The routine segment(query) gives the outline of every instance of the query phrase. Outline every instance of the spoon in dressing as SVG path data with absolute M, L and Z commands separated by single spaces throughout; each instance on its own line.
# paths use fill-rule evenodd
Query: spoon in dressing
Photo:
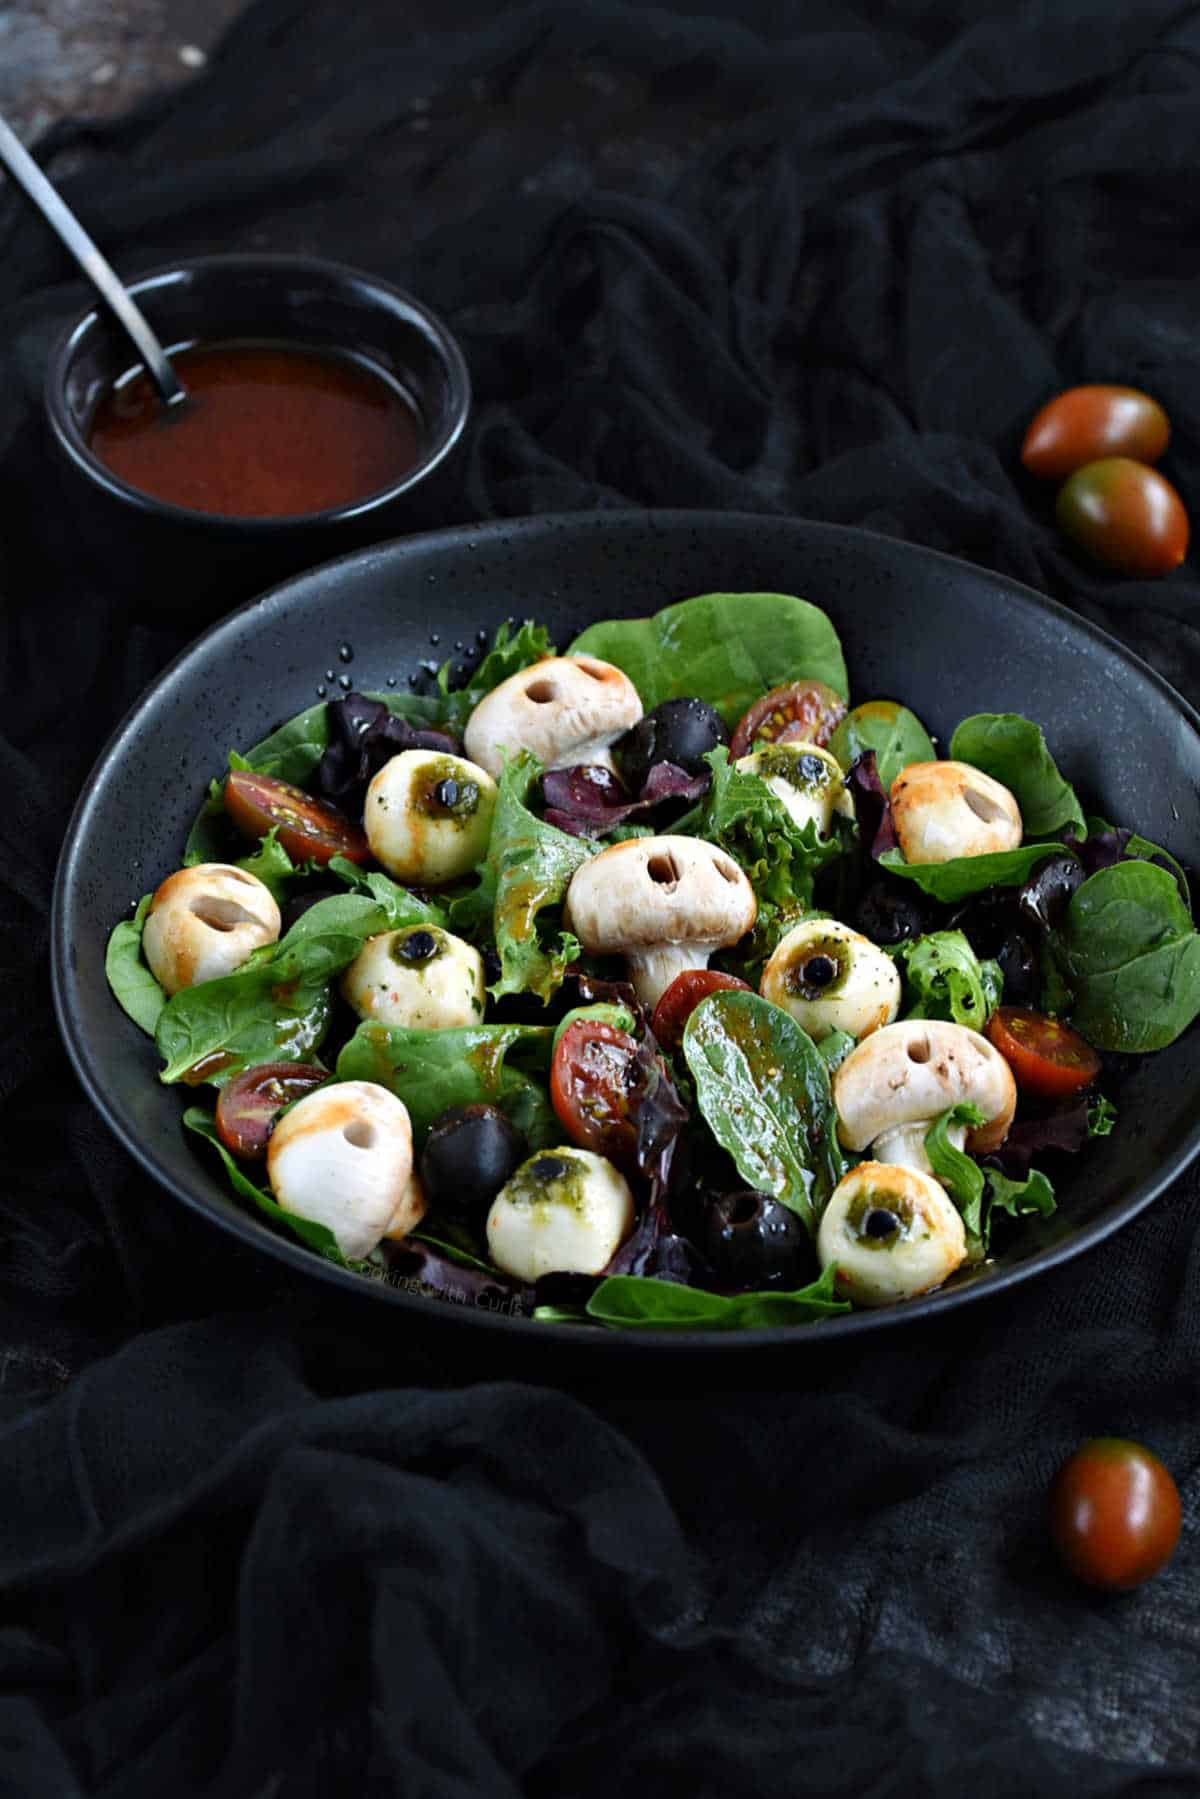
M 99 293 L 134 344 L 167 409 L 187 401 L 187 392 L 180 382 L 169 359 L 145 317 L 103 255 L 8 124 L 0 114 L 0 161 L 41 212 Z

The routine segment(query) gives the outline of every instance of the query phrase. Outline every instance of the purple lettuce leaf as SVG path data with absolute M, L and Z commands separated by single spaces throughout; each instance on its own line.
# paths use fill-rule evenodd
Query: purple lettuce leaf
M 406 1239 L 400 1242 L 383 1241 L 382 1247 L 392 1283 L 423 1289 L 444 1300 L 517 1315 L 531 1313 L 534 1304 L 533 1289 L 502 1274 L 460 1264 L 421 1240 Z
M 367 785 L 377 770 L 401 750 L 422 749 L 458 755 L 461 747 L 456 737 L 444 731 L 416 728 L 389 712 L 386 705 L 353 691 L 342 699 L 329 701 L 326 708 L 330 742 L 314 770 L 313 789 L 352 815 L 361 815 Z
M 712 779 L 709 770 L 695 776 L 667 761 L 652 766 L 638 795 L 632 798 L 615 774 L 601 765 L 583 765 L 547 771 L 542 779 L 546 822 L 574 836 L 597 838 L 633 817 L 649 812 L 669 799 L 690 803 L 706 791 Z
M 897 838 L 888 794 L 878 775 L 875 752 L 869 749 L 854 761 L 846 777 L 854 802 L 857 821 L 862 841 L 870 844 L 871 857 L 877 861 L 886 851 L 897 847 Z
M 993 1162 L 1012 1179 L 1027 1175 L 1034 1157 L 1049 1149 L 1068 1154 L 1079 1153 L 1088 1137 L 1088 1095 L 1081 1096 L 1040 1116 L 1020 1119 L 1013 1124 L 1003 1145 L 991 1155 L 979 1158 L 984 1167 Z

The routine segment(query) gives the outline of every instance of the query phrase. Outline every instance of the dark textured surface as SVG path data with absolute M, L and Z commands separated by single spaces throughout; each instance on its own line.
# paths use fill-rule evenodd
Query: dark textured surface
M 349 650 L 354 680 L 369 692 L 408 680 L 437 647 L 472 640 L 500 615 L 520 616 L 536 592 L 538 617 L 561 647 L 598 617 L 644 613 L 698 591 L 798 589 L 830 614 L 843 642 L 853 695 L 900 694 L 943 743 L 959 718 L 981 709 L 1051 719 L 1055 757 L 1089 813 L 1131 820 L 1188 866 L 1200 866 L 1200 737 L 1177 697 L 1087 626 L 1008 581 L 888 538 L 781 519 L 654 512 L 539 520 L 416 537 L 319 570 L 245 608 L 194 648 L 136 713 L 93 775 L 60 864 L 53 925 L 55 998 L 77 1070 L 130 1151 L 186 1201 L 295 1267 L 314 1268 L 313 1257 L 234 1204 L 220 1169 L 182 1130 L 178 1118 L 193 1095 L 158 1085 L 152 1041 L 115 1008 L 104 975 L 104 951 L 113 922 L 128 912 L 132 883 L 148 893 L 177 866 L 197 806 L 232 743 L 246 748 L 310 704 Z M 1120 1131 L 1054 1172 L 1060 1211 L 1014 1231 L 991 1272 L 922 1302 L 824 1323 L 821 1340 L 874 1332 L 942 1313 L 997 1288 L 1011 1271 L 1053 1266 L 1066 1246 L 1086 1247 L 1133 1213 L 1192 1155 L 1200 1130 L 1200 1036 L 1193 1034 L 1156 1057 L 1139 1059 L 1118 1087 Z M 554 1357 L 592 1348 L 611 1363 L 628 1351 L 641 1363 L 697 1346 L 691 1333 L 648 1339 L 558 1329 Z M 430 1327 L 445 1330 L 446 1307 L 316 1262 L 322 1274 L 374 1310 L 381 1302 L 431 1316 Z M 545 1328 L 480 1309 L 450 1317 L 509 1337 L 535 1371 Z M 717 1358 L 748 1352 L 756 1332 L 716 1340 Z M 802 1357 L 817 1339 L 812 1331 L 772 1333 Z M 992 639 L 989 663 L 981 669 L 973 649 L 984 636 Z M 1155 744 L 1172 745 L 1165 771 Z M 936 660 L 914 646 L 938 644 Z
M 1015 1294 L 884 1340 L 832 1345 L 760 1378 L 577 1380 L 574 1395 L 490 1380 L 505 1369 L 399 1321 L 385 1330 L 192 1217 L 136 1171 L 73 1081 L 49 1011 L 47 925 L 52 870 L 71 802 L 114 722 L 182 643 L 178 629 L 133 618 L 126 583 L 140 547 L 123 535 L 90 557 L 52 489 L 38 398 L 48 344 L 85 297 L 55 246 L 7 194 L 0 197 L 0 1144 L 3 1519 L 0 1780 L 16 1793 L 146 1799 L 343 1793 L 720 1794 L 1191 1794 L 1200 1786 L 1196 1580 L 1200 1283 L 1193 1180 L 1182 1181 L 1107 1246 Z M 1194 568 L 1156 584 L 1081 570 L 1053 536 L 1045 497 L 1015 472 L 1023 423 L 1055 388 L 1080 378 L 1139 381 L 1166 401 L 1176 429 L 1165 467 L 1190 499 L 1200 472 L 1200 364 L 1193 293 L 1200 255 L 1200 11 L 1185 4 L 973 6 L 898 0 L 882 21 L 844 0 L 807 7 L 450 6 L 423 20 L 379 0 L 268 0 L 247 15 L 201 79 L 109 127 L 58 127 L 44 154 L 122 270 L 217 248 L 267 247 L 332 254 L 409 285 L 447 313 L 466 346 L 479 397 L 461 519 L 619 505 L 712 507 L 861 524 L 1016 575 L 1115 629 L 1194 701 L 1200 692 Z M 1045 1482 L 1080 1435 L 1130 1433 L 1159 1448 L 1184 1489 L 1184 1538 L 1169 1570 L 1132 1597 L 1110 1601 L 1069 1586 L 1045 1548 Z

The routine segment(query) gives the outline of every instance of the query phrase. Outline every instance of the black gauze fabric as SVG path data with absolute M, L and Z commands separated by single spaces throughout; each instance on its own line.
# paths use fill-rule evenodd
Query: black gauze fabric
M 0 1511 L 0 1792 L 58 1799 L 274 1799 L 296 1795 L 872 1795 L 1189 1794 L 1200 1787 L 1197 1544 L 1200 1293 L 1193 1178 L 1180 1182 L 1114 1241 L 1013 1295 L 836 1351 L 814 1337 L 769 1361 L 631 1367 L 606 1379 L 479 1351 L 448 1328 L 386 1322 L 226 1240 L 139 1175 L 74 1085 L 50 1010 L 47 934 L 52 873 L 71 804 L 106 734 L 183 640 L 130 608 L 131 541 L 87 553 L 52 494 L 39 393 L 48 345 L 87 295 L 55 242 L 8 189 L 0 192 Z M 1117 632 L 1193 700 L 1200 698 L 1199 588 L 1191 566 L 1155 583 L 1084 570 L 1053 532 L 1047 495 L 1018 469 L 1023 426 L 1051 392 L 1084 379 L 1142 384 L 1167 403 L 1175 429 L 1164 467 L 1186 496 L 1200 495 L 1200 7 L 1178 4 L 860 4 L 660 6 L 264 0 L 235 28 L 200 81 L 118 123 L 57 127 L 40 154 L 123 273 L 208 250 L 267 249 L 338 257 L 410 286 L 446 315 L 466 347 L 478 395 L 460 520 L 624 504 L 732 508 L 849 522 L 949 551 L 1031 582 Z M 1168 1571 L 1133 1595 L 1109 1599 L 1069 1583 L 1047 1547 L 1044 1491 L 1069 1448 L 1097 1431 L 1148 1440 L 1173 1468 L 1184 1495 L 1184 1538 Z

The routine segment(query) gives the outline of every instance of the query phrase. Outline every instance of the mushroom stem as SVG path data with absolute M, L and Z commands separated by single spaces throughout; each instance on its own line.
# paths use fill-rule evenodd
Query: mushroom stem
M 929 1119 L 896 1126 L 880 1134 L 871 1144 L 869 1154 L 872 1160 L 885 1164 L 913 1168 L 937 1178 L 925 1148 L 925 1137 L 935 1120 Z M 947 1139 L 955 1148 L 962 1150 L 966 1141 L 967 1127 L 961 1124 L 950 1124 L 947 1129 Z
M 553 758 L 546 766 L 550 769 L 560 769 L 584 765 L 603 768 L 620 779 L 609 745 L 616 740 L 610 735 L 572 745 L 563 753 Z
M 678 975 L 686 971 L 706 968 L 711 945 L 673 943 L 626 951 L 629 972 L 639 999 L 647 1011 L 652 1011 L 664 991 Z

